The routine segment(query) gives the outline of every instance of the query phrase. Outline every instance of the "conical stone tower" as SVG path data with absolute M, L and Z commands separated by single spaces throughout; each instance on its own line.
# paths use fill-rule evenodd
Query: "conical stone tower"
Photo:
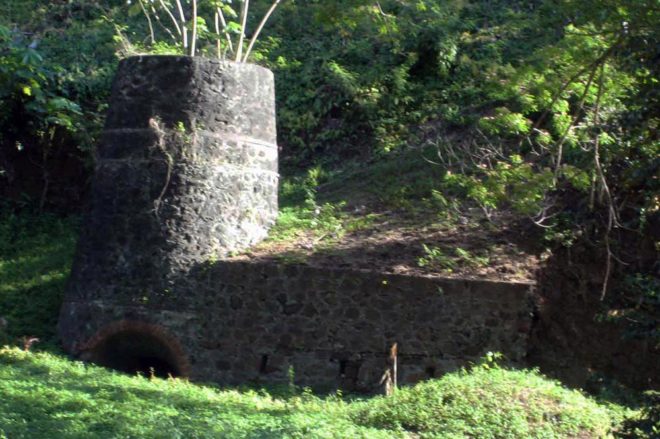
M 186 294 L 182 282 L 189 272 L 212 260 L 252 245 L 265 237 L 277 214 L 277 155 L 273 74 L 269 70 L 254 65 L 188 57 L 140 56 L 123 60 L 116 75 L 104 132 L 99 147 L 89 209 L 85 219 L 59 323 L 60 334 L 65 348 L 78 352 L 98 328 L 99 314 L 109 307 L 116 308 L 116 321 L 130 319 L 131 307 L 157 307 L 165 301 L 172 305 L 172 295 Z

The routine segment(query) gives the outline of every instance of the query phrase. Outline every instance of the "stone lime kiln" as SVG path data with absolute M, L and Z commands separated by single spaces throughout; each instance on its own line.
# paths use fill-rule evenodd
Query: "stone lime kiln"
M 94 305 L 108 302 L 152 307 L 167 300 L 171 294 L 180 294 L 172 289 L 194 266 L 244 248 L 264 238 L 277 215 L 277 155 L 273 74 L 268 70 L 254 65 L 188 57 L 139 56 L 122 60 L 113 87 L 105 129 L 98 151 L 98 161 L 92 186 L 91 205 L 83 227 L 60 321 L 60 334 L 68 350 L 79 351 L 81 330 L 97 325 Z
M 388 352 L 393 343 L 399 346 L 399 381 L 412 382 L 458 368 L 490 351 L 499 351 L 515 362 L 524 360 L 531 323 L 531 284 L 415 277 L 342 269 L 324 269 L 305 266 L 238 262 L 225 258 L 230 252 L 244 249 L 264 238 L 277 213 L 277 158 L 273 74 L 262 67 L 197 58 L 144 56 L 122 61 L 114 84 L 105 131 L 98 150 L 98 161 L 90 201 L 59 322 L 59 332 L 66 350 L 83 359 L 128 372 L 140 371 L 227 383 L 287 381 L 292 369 L 298 384 L 374 391 L 388 366 Z

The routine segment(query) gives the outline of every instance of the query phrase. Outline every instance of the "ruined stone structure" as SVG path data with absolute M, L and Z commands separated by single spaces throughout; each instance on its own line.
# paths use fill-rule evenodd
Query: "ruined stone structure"
M 101 142 L 89 214 L 86 218 L 59 323 L 60 336 L 66 349 L 84 359 L 129 372 L 150 370 L 159 375 L 169 374 L 226 383 L 286 381 L 292 370 L 299 384 L 373 391 L 383 374 L 388 348 L 395 342 L 399 347 L 399 381 L 412 382 L 448 371 L 475 360 L 488 351 L 500 351 L 516 362 L 523 359 L 531 323 L 531 285 L 523 284 L 400 276 L 350 270 L 329 270 L 296 265 L 251 264 L 223 259 L 229 252 L 245 248 L 264 237 L 277 212 L 277 160 L 273 80 L 271 72 L 256 66 L 185 57 L 149 57 L 131 58 L 122 62 L 114 86 L 105 132 Z

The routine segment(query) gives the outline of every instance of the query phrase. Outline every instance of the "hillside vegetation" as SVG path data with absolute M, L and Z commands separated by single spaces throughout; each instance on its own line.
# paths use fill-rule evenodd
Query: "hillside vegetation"
M 72 258 L 77 222 L 46 215 L 16 215 L 4 213 L 0 226 L 0 314 L 6 318 L 7 326 L 0 331 L 0 364 L 0 438 L 95 437 L 205 437 L 248 438 L 267 437 L 312 438 L 446 437 L 523 438 L 608 437 L 615 433 L 623 437 L 652 437 L 659 426 L 653 404 L 640 413 L 636 395 L 619 391 L 623 405 L 603 402 L 617 395 L 604 393 L 605 399 L 598 400 L 568 389 L 534 371 L 516 371 L 498 367 L 495 354 L 485 358 L 481 365 L 398 391 L 393 397 L 346 398 L 338 394 L 322 397 L 295 386 L 295 370 L 290 386 L 261 390 L 255 383 L 252 388 L 228 389 L 192 384 L 185 381 L 130 376 L 74 361 L 50 352 L 58 352 L 55 325 Z M 35 339 L 30 353 L 8 345 L 24 347 L 25 341 Z
M 250 59 L 273 70 L 277 79 L 278 130 L 285 202 L 275 239 L 293 241 L 258 251 L 257 256 L 280 254 L 287 260 L 305 259 L 344 232 L 354 233 L 338 249 L 349 258 L 317 257 L 338 264 L 378 264 L 378 253 L 390 255 L 401 251 L 393 242 L 413 249 L 403 261 L 383 259 L 391 272 L 423 271 L 513 279 L 529 279 L 540 260 L 574 247 L 597 268 L 600 287 L 583 292 L 604 301 L 606 318 L 623 322 L 633 337 L 658 341 L 658 254 L 660 206 L 658 199 L 658 89 L 658 32 L 660 13 L 656 0 L 417 0 L 307 0 L 283 2 L 268 23 Z M 62 1 L 10 0 L 3 2 L 0 18 L 0 133 L 0 191 L 14 207 L 35 206 L 41 210 L 80 211 L 107 105 L 111 80 L 119 58 L 138 53 L 182 53 L 183 49 L 150 12 L 153 36 L 138 1 L 131 4 L 118 0 Z M 216 42 L 210 21 L 199 23 L 199 54 L 215 57 Z M 271 2 L 258 0 L 252 2 L 247 27 L 249 37 Z M 354 261 L 347 250 L 363 243 L 377 249 L 364 261 Z M 518 244 L 507 231 L 531 228 L 539 235 Z M 401 154 L 418 157 L 405 163 L 421 172 L 397 172 Z M 211 2 L 199 1 L 199 16 L 213 17 Z M 382 234 L 384 228 L 425 230 L 429 232 Z M 346 185 L 324 200 L 325 190 L 339 187 Z M 297 193 L 297 202 L 287 205 L 287 196 Z M 529 248 L 529 242 L 541 242 L 541 248 Z M 438 227 L 435 214 L 445 215 Z M 464 240 L 441 239 L 452 234 Z M 192 3 L 182 2 L 188 13 Z
M 600 332 L 602 322 L 615 322 L 633 351 L 617 352 L 627 375 L 653 375 L 654 364 L 637 367 L 638 358 L 656 358 L 660 348 L 660 209 L 659 186 L 660 9 L 657 0 L 291 0 L 282 2 L 253 51 L 250 59 L 275 71 L 282 181 L 280 218 L 266 242 L 236 257 L 419 274 L 541 281 L 539 303 L 555 312 L 546 321 L 544 342 L 553 343 L 561 364 L 591 348 L 580 367 L 591 370 L 601 346 L 615 344 Z M 490 363 L 400 392 L 394 397 L 349 402 L 339 397 L 318 398 L 293 387 L 274 393 L 200 387 L 183 382 L 123 376 L 45 353 L 33 354 L 6 347 L 0 354 L 0 437 L 215 437 L 607 437 L 613 425 L 630 438 L 659 435 L 658 398 L 649 403 L 643 417 L 621 425 L 624 409 L 604 406 L 531 372 L 506 371 Z M 95 163 L 95 149 L 102 131 L 112 79 L 120 58 L 140 53 L 179 54 L 184 50 L 151 15 L 154 37 L 140 8 L 141 0 L 5 0 L 0 3 L 0 339 L 0 344 L 22 345 L 23 337 L 40 339 L 34 348 L 56 352 L 55 323 L 77 236 L 76 228 Z M 200 54 L 214 57 L 215 45 L 211 23 L 199 22 Z M 253 0 L 248 21 L 248 37 L 271 2 Z M 212 2 L 199 1 L 201 13 L 208 18 Z M 188 13 L 193 2 L 181 2 Z M 641 345 L 646 356 L 634 354 Z

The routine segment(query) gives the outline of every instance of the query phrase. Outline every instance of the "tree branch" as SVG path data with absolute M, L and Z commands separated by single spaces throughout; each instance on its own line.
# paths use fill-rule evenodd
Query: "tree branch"
M 252 38 L 248 47 L 245 55 L 242 62 L 247 62 L 248 57 L 258 37 L 264 26 L 278 5 L 282 0 L 275 0 L 261 21 L 255 33 Z
M 236 56 L 236 61 L 241 63 L 242 57 L 242 52 L 245 35 L 246 26 L 248 9 L 249 9 L 249 0 L 243 0 L 242 8 L 241 13 L 241 29 Z
M 155 36 L 153 27 L 151 19 L 149 14 L 144 5 L 143 0 L 138 0 L 141 8 L 147 20 L 150 33 L 151 44 L 155 44 Z

